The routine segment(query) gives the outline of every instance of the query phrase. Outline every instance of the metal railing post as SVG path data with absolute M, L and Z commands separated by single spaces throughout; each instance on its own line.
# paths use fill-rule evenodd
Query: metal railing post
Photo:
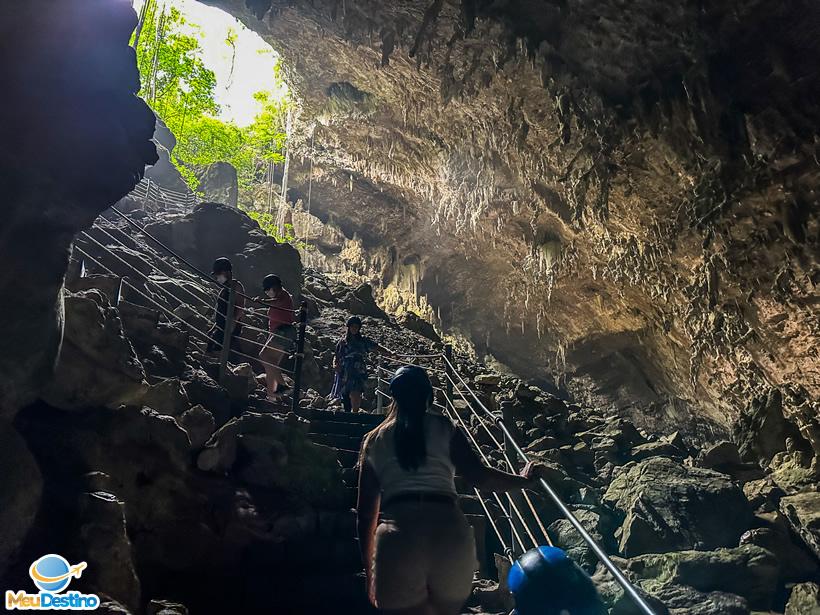
M 454 408 L 454 395 L 453 386 L 454 374 L 451 366 L 453 363 L 453 348 L 451 344 L 446 344 L 444 350 L 444 355 L 445 359 L 444 363 L 445 373 L 449 376 L 446 380 L 445 387 L 447 399 Z
M 118 307 L 123 298 L 123 290 L 124 278 L 121 276 L 119 279 L 116 298 L 116 304 Z
M 223 337 L 222 346 L 220 354 L 219 373 L 219 378 L 221 386 L 226 386 L 229 356 L 231 349 L 231 344 L 235 321 L 234 310 L 235 312 L 236 293 L 230 281 L 228 287 L 228 301 L 227 310 L 225 316 L 225 325 L 223 333 Z
M 377 360 L 377 372 L 376 389 L 377 407 L 376 412 L 379 416 L 383 414 L 383 401 L 382 380 L 381 376 L 382 370 L 382 359 L 381 355 L 378 355 Z
M 307 315 L 307 303 L 302 301 L 299 312 L 299 323 L 296 352 L 295 356 L 296 360 L 294 368 L 294 381 L 292 403 L 292 410 L 295 414 L 298 410 L 301 387 L 302 370 L 304 355 Z

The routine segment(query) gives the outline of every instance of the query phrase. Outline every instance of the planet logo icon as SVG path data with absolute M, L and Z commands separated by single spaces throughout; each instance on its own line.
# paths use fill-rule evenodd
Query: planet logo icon
M 72 578 L 80 578 L 83 570 L 88 566 L 85 561 L 71 566 L 66 559 L 56 554 L 47 554 L 34 561 L 29 569 L 29 573 L 35 585 L 39 590 L 56 593 L 64 591 L 70 583 Z

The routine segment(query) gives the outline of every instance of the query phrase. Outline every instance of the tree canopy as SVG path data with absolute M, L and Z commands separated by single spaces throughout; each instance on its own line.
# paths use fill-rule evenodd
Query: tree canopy
M 189 32 L 197 30 L 176 8 L 163 6 L 156 0 L 146 0 L 140 15 L 140 22 L 132 41 L 136 49 L 142 84 L 141 95 L 177 138 L 177 145 L 172 153 L 172 160 L 192 189 L 196 190 L 198 184 L 194 169 L 220 161 L 227 161 L 236 168 L 239 180 L 240 194 L 250 191 L 267 177 L 270 164 L 284 161 L 282 152 L 286 144 L 285 121 L 289 100 L 276 98 L 270 91 L 259 91 L 254 96 L 261 108 L 251 125 L 244 127 L 218 119 L 220 109 L 215 99 L 217 81 L 214 72 L 205 65 L 200 40 Z M 237 33 L 231 28 L 226 28 L 225 44 L 235 56 Z M 282 79 L 277 66 L 272 77 L 281 83 Z

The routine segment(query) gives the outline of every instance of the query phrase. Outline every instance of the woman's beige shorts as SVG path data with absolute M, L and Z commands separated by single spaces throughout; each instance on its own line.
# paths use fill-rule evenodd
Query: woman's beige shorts
M 373 577 L 376 607 L 391 610 L 409 608 L 431 600 L 447 603 L 463 603 L 470 596 L 474 572 L 477 567 L 475 542 L 472 528 L 458 506 L 441 503 L 402 502 L 393 505 L 382 513 L 382 518 L 376 532 Z

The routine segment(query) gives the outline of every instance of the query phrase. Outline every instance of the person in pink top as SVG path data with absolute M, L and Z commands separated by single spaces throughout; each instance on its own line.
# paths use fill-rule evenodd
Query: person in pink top
M 280 277 L 271 273 L 264 278 L 263 285 L 265 296 L 260 302 L 268 307 L 268 315 L 270 335 L 259 355 L 266 373 L 267 396 L 269 400 L 274 401 L 278 395 L 289 388 L 284 379 L 279 366 L 287 353 L 289 353 L 296 338 L 297 331 L 294 325 L 294 310 L 292 296 L 283 287 Z

